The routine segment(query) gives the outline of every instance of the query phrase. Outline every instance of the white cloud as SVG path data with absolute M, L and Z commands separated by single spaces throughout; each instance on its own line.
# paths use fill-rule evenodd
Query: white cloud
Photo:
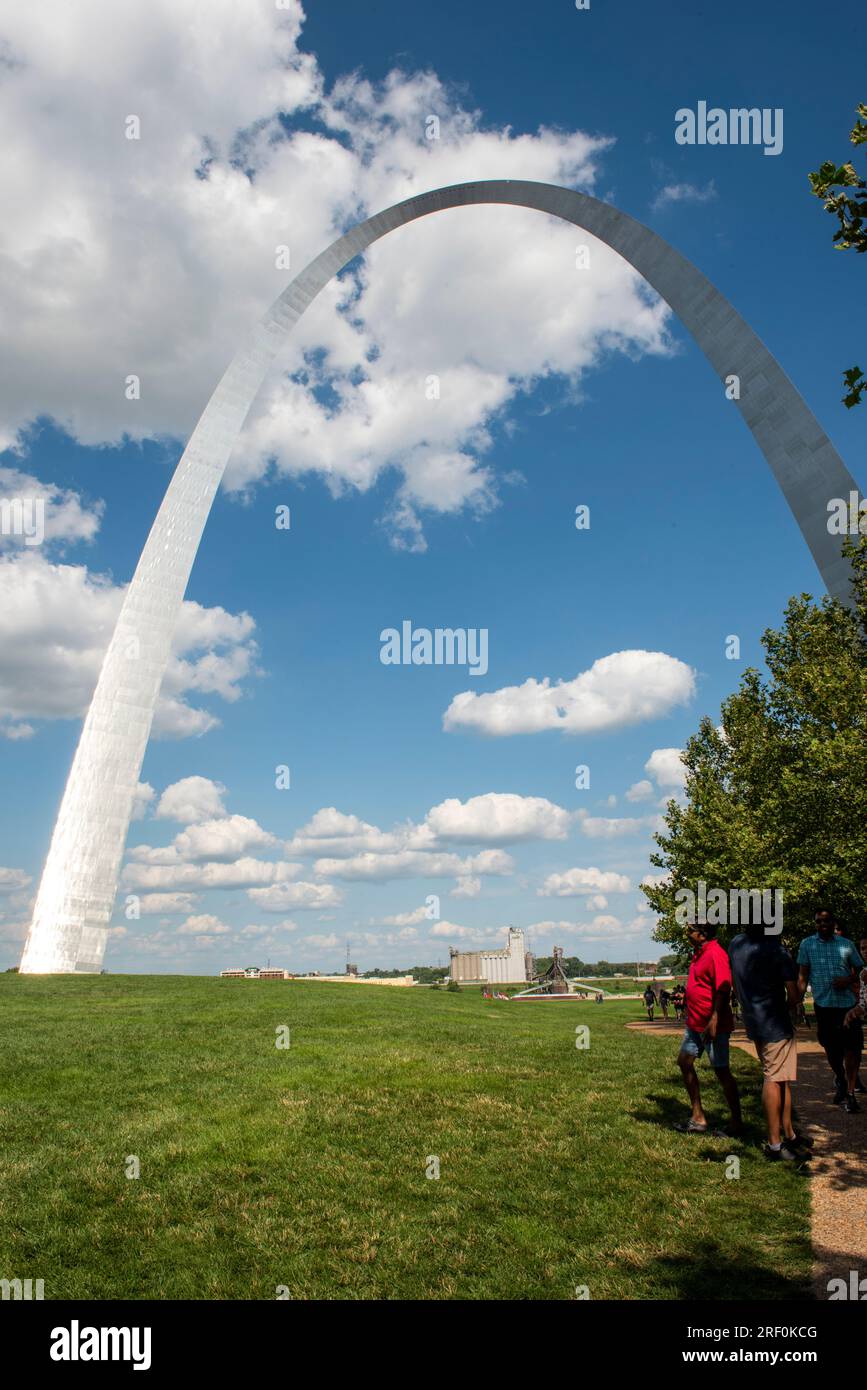
M 582 833 L 591 838 L 598 839 L 611 839 L 636 834 L 656 825 L 658 820 L 656 815 L 638 818 L 632 817 L 610 818 L 594 817 L 580 811 L 576 817 Z
M 654 791 L 652 783 L 648 779 L 643 779 L 631 785 L 625 794 L 626 800 L 633 803 L 648 800 L 654 795 Z
M 551 920 L 534 923 L 528 930 L 547 936 L 569 935 L 590 942 L 606 942 L 615 945 L 628 943 L 647 932 L 647 927 L 637 920 L 625 925 L 616 917 L 609 915 L 599 915 L 588 923 L 581 923 Z
M 154 788 L 147 783 L 139 782 L 134 796 L 131 820 L 136 821 L 144 818 L 151 803 L 156 795 Z
M 478 897 L 481 891 L 481 880 L 476 877 L 466 877 L 458 880 L 456 886 L 450 891 L 449 896 L 458 899 L 472 899 Z
M 191 911 L 197 900 L 197 894 L 186 892 L 156 892 L 142 895 L 139 900 L 140 911 L 142 915 L 173 915 Z
M 432 928 L 429 934 L 431 938 L 451 938 L 490 944 L 498 947 L 504 944 L 508 927 L 488 928 L 467 927 L 444 920 L 436 923 Z
M 387 916 L 382 919 L 384 926 L 407 927 L 424 922 L 427 918 L 427 909 L 422 905 L 411 911 Z
M 0 646 L 5 654 L 0 673 L 0 720 L 80 718 L 88 706 L 124 593 L 107 576 L 91 573 L 82 566 L 54 563 L 33 550 L 0 557 Z M 167 737 L 199 734 L 219 722 L 210 712 L 187 703 L 188 693 L 211 693 L 228 700 L 239 698 L 241 678 L 255 670 L 254 622 L 247 614 L 233 615 L 218 607 L 208 609 L 186 600 L 173 641 L 173 650 L 157 709 L 153 733 Z
M 530 839 L 562 839 L 567 836 L 572 817 L 570 812 L 541 797 L 492 792 L 470 798 L 466 803 L 453 797 L 432 808 L 427 814 L 426 823 L 440 841 L 507 844 Z
M 631 891 L 630 879 L 625 875 L 591 866 L 586 868 L 576 867 L 561 873 L 554 873 L 546 877 L 541 888 L 537 890 L 538 896 L 553 896 L 564 897 L 598 893 L 619 893 Z
M 32 538 L 30 544 L 38 538 L 33 526 L 40 512 L 42 519 L 37 529 L 41 532 L 36 543 L 57 544 L 92 541 L 98 531 L 104 509 L 103 501 L 84 503 L 77 493 L 46 483 L 18 469 L 0 466 L 0 499 L 17 500 L 25 505 L 24 520 Z M 20 548 L 28 543 L 25 533 L 0 528 L 0 547 Z
M 679 790 L 684 787 L 686 776 L 686 768 L 682 760 L 682 751 L 677 748 L 661 748 L 653 751 L 645 764 L 645 769 L 656 782 L 661 789 Z
M 247 897 L 265 912 L 283 912 L 287 910 L 302 910 L 322 908 L 340 905 L 343 899 L 341 892 L 332 885 L 300 881 L 296 883 L 277 883 L 269 887 L 247 889 Z
M 682 203 L 705 203 L 716 199 L 717 193 L 715 182 L 711 179 L 706 185 L 699 185 L 688 182 L 674 182 L 665 184 L 656 195 L 651 204 L 652 210 L 657 211 L 673 204 Z
M 463 692 L 454 697 L 443 718 L 443 727 L 448 731 L 464 729 L 499 737 L 561 728 L 566 733 L 591 733 L 624 727 L 666 715 L 692 697 L 695 687 L 695 673 L 684 662 L 660 652 L 632 650 L 617 652 L 596 660 L 591 667 L 570 681 L 530 678 L 522 684 L 487 693 Z
M 185 826 L 219 818 L 225 815 L 223 799 L 226 791 L 225 787 L 206 777 L 196 775 L 183 778 L 165 788 L 161 796 L 155 812 L 155 818 L 173 820 Z
M 218 918 L 212 914 L 200 914 L 188 917 L 177 929 L 179 935 L 209 936 L 228 935 L 231 929 Z
M 121 875 L 124 886 L 158 891 L 180 889 L 232 888 L 259 886 L 282 883 L 294 878 L 300 871 L 299 864 L 258 860 L 251 857 L 245 857 L 231 863 L 187 863 L 178 859 L 173 847 L 154 849 L 147 846 L 136 846 L 130 852 L 131 862 L 126 865 Z
M 174 0 L 78 0 L 41 0 L 39 7 L 6 5 L 3 21 L 6 67 L 0 91 L 0 120 L 17 137 L 0 151 L 4 204 L 0 291 L 8 308 L 0 409 L 5 439 L 38 414 L 52 415 L 86 444 L 189 433 L 199 403 L 207 398 L 232 351 L 289 277 L 275 266 L 275 247 L 289 245 L 294 269 L 321 250 L 345 223 L 429 187 L 478 178 L 511 177 L 590 187 L 609 140 L 572 131 L 483 129 L 481 115 L 462 111 L 434 73 L 393 73 L 377 86 L 353 74 L 326 93 L 314 57 L 299 51 L 301 7 L 239 6 L 231 0 L 179 6 Z M 241 487 L 271 468 L 286 473 L 318 472 L 334 491 L 371 488 L 392 466 L 399 483 L 388 510 L 397 543 L 423 549 L 424 512 L 485 511 L 496 501 L 497 481 L 485 458 L 495 414 L 538 378 L 558 373 L 574 382 L 606 352 L 665 352 L 667 312 L 617 255 L 591 241 L 593 276 L 575 272 L 575 230 L 531 211 L 490 206 L 452 211 L 387 239 L 369 252 L 361 269 L 322 294 L 295 334 L 282 371 L 268 385 L 232 464 L 232 482 Z M 140 401 L 126 401 L 122 379 L 134 370 L 144 383 Z M 131 108 L 141 121 L 141 139 L 126 140 L 123 123 Z M 423 384 L 431 372 L 441 377 L 440 400 L 426 401 Z M 441 140 L 423 138 L 428 113 L 441 116 Z M 324 378 L 334 387 L 328 407 L 315 393 Z M 306 119 L 288 133 L 278 118 L 300 114 Z M 80 324 L 102 324 L 102 332 L 81 335 Z
M 394 853 L 364 853 L 344 859 L 324 858 L 315 861 L 314 870 L 318 876 L 348 880 L 386 881 L 407 878 L 464 878 L 476 875 L 509 875 L 513 870 L 513 862 L 508 854 L 500 850 L 486 850 L 463 859 L 455 853 L 404 850 Z
M 235 814 L 189 826 L 175 837 L 173 846 L 180 858 L 187 861 L 210 860 L 235 860 L 243 856 L 247 850 L 273 846 L 278 843 L 276 836 L 265 830 L 252 818 Z
M 4 867 L 0 867 L 0 892 L 11 892 L 21 890 L 31 884 L 31 877 L 22 870 Z

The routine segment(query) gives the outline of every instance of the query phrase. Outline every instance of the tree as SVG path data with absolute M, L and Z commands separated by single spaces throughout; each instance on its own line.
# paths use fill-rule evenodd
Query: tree
M 655 939 L 674 945 L 683 943 L 683 926 L 675 918 L 677 889 L 688 888 L 696 894 L 698 881 L 720 889 L 777 889 L 783 892 L 783 940 L 792 946 L 811 930 L 816 904 L 826 902 L 855 938 L 867 928 L 867 535 L 854 542 L 847 539 L 843 547 L 853 566 L 855 611 L 827 597 L 816 603 L 806 593 L 790 599 L 781 630 L 768 629 L 762 637 L 768 677 L 751 668 L 744 673 L 739 689 L 722 704 L 720 725 L 705 717 L 682 755 L 687 770 L 685 806 L 670 800 L 664 817 L 666 830 L 655 837 L 659 850 L 650 860 L 667 875 L 665 882 L 642 887 L 659 918 Z
M 832 161 L 825 161 L 816 172 L 809 173 L 812 194 L 824 200 L 824 209 L 837 218 L 840 226 L 832 238 L 838 249 L 853 249 L 860 254 L 867 250 L 867 181 L 859 177 L 851 161 L 838 166 Z M 843 373 L 843 379 L 846 390 L 843 400 L 845 407 L 850 408 L 860 403 L 867 389 L 867 378 L 857 364 Z M 862 102 L 857 109 L 858 117 L 849 137 L 852 144 L 858 146 L 867 142 L 867 107 Z

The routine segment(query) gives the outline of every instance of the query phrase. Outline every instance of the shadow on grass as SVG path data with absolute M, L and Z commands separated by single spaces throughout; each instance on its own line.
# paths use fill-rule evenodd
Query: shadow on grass
M 812 1300 L 811 1291 L 807 1279 L 741 1256 L 733 1257 L 725 1251 L 725 1245 L 711 1238 L 690 1243 L 676 1256 L 662 1256 L 645 1265 L 643 1273 L 651 1275 L 652 1280 L 668 1290 L 671 1297 L 684 1301 L 741 1300 Z M 793 1234 L 788 1257 L 791 1263 L 809 1261 L 811 1250 L 807 1235 Z

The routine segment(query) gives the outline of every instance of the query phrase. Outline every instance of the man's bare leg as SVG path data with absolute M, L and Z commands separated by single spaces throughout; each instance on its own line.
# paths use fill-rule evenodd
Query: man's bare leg
M 706 1126 L 706 1119 L 701 1102 L 701 1092 L 700 1085 L 695 1068 L 695 1060 L 689 1053 L 681 1052 L 678 1057 L 678 1062 L 686 1089 L 692 1106 L 692 1121 L 697 1125 Z
M 713 1069 L 721 1086 L 731 1113 L 732 1129 L 733 1133 L 738 1134 L 743 1130 L 739 1091 L 734 1077 L 729 1067 Z

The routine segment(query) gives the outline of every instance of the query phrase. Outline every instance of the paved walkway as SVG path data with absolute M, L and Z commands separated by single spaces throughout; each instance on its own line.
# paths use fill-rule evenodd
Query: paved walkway
M 828 1299 L 827 1281 L 834 1276 L 848 1280 L 850 1270 L 857 1270 L 861 1279 L 867 1275 L 867 1096 L 858 1096 L 863 1112 L 852 1116 L 828 1101 L 834 1084 L 823 1051 L 809 1028 L 798 1029 L 799 1064 L 795 1098 L 801 1128 L 814 1139 L 814 1159 L 810 1166 L 811 1184 L 812 1237 L 814 1252 L 813 1285 L 816 1298 Z M 670 1037 L 682 1035 L 683 1025 L 659 1020 L 627 1023 L 629 1029 Z M 735 1029 L 731 1042 L 756 1058 L 756 1051 L 742 1029 Z M 861 1075 L 867 1085 L 867 1061 Z

